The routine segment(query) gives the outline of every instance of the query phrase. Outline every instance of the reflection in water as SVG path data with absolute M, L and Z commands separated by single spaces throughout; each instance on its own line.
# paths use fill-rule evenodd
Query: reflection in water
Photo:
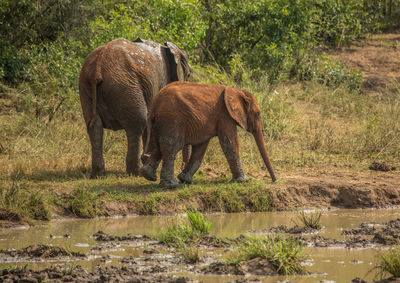
M 48 223 L 41 223 L 28 229 L 0 229 L 0 249 L 11 248 L 19 249 L 34 244 L 49 244 L 66 248 L 75 251 L 89 253 L 92 246 L 99 245 L 90 237 L 99 230 L 115 235 L 137 234 L 156 235 L 170 223 L 176 221 L 178 217 L 168 216 L 131 216 L 133 217 L 106 218 L 87 220 L 59 220 Z M 350 250 L 339 248 L 306 248 L 305 252 L 311 257 L 306 263 L 308 271 L 317 273 L 311 276 L 304 276 L 290 277 L 293 282 L 314 282 L 322 279 L 340 282 L 347 282 L 356 277 L 360 277 L 371 280 L 374 275 L 374 271 L 367 274 L 372 268 L 376 260 L 375 256 L 380 252 L 376 249 Z M 221 237 L 236 237 L 250 230 L 258 230 L 267 229 L 274 226 L 283 225 L 293 226 L 298 221 L 296 213 L 290 212 L 276 212 L 268 213 L 213 214 L 207 216 L 213 224 L 211 234 Z M 400 218 L 400 209 L 380 210 L 371 210 L 342 210 L 324 211 L 321 222 L 324 227 L 320 235 L 331 238 L 344 239 L 340 232 L 344 229 L 350 229 L 354 228 L 363 222 L 384 222 Z M 143 247 L 122 246 L 122 248 L 106 253 L 115 256 L 127 257 L 132 256 L 142 256 Z M 220 282 L 221 277 L 206 275 L 193 275 L 196 279 L 206 282 Z M 100 263 L 99 258 L 84 262 L 76 262 L 90 269 Z M 39 262 L 41 263 L 30 263 L 29 268 L 40 269 L 53 263 Z M 276 282 L 277 278 L 262 278 L 264 282 Z M 0 268 L 10 267 L 10 263 L 0 263 Z M 231 280 L 236 277 L 224 277 L 224 281 Z M 113 265 L 118 262 L 114 258 Z M 62 237 L 68 233 L 68 238 Z

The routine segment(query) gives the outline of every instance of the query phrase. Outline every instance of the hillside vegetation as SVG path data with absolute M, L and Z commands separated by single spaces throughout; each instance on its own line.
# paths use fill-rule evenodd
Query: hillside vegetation
M 115 1 L 103 0 L 24 0 L 16 1 L 0 0 L 0 208 L 35 219 L 50 219 L 52 214 L 73 214 L 86 217 L 113 213 L 111 204 L 105 212 L 102 202 L 125 204 L 127 212 L 158 213 L 162 200 L 186 202 L 189 197 L 193 199 L 208 198 L 203 204 L 203 211 L 259 211 L 272 209 L 265 193 L 272 185 L 264 185 L 268 178 L 254 141 L 244 131 L 240 131 L 241 155 L 244 169 L 254 179 L 242 186 L 226 183 L 230 178 L 228 165 L 217 142 L 212 141 L 193 185 L 178 189 L 173 196 L 168 192 L 160 192 L 154 183 L 125 175 L 126 138 L 123 132 L 106 131 L 104 145 L 107 178 L 89 181 L 90 147 L 80 107 L 77 82 L 82 63 L 87 55 L 97 47 L 119 37 L 134 40 L 139 37 L 160 42 L 171 41 L 188 52 L 193 70 L 191 81 L 224 84 L 247 89 L 256 96 L 262 109 L 265 137 L 273 165 L 281 182 L 285 183 L 285 172 L 298 172 L 343 170 L 364 171 L 373 160 L 381 160 L 399 166 L 400 152 L 400 85 L 395 77 L 376 88 L 364 88 L 362 70 L 349 68 L 340 61 L 340 57 L 327 55 L 338 48 L 355 45 L 360 49 L 372 34 L 396 31 L 400 26 L 400 2 L 385 0 L 184 0 Z M 384 48 L 400 49 L 399 41 L 394 40 Z

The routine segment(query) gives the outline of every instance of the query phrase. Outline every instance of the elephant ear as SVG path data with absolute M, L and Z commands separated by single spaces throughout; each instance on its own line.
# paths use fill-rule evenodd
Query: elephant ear
M 167 53 L 168 61 L 170 65 L 171 74 L 171 78 L 173 78 L 176 80 L 183 81 L 187 79 L 189 72 L 190 74 L 190 66 L 188 62 L 186 53 L 171 42 L 166 42 L 165 45 L 167 48 Z
M 224 101 L 229 114 L 239 125 L 241 127 L 246 130 L 248 129 L 247 117 L 248 99 L 246 95 L 241 91 L 227 86 L 224 90 Z

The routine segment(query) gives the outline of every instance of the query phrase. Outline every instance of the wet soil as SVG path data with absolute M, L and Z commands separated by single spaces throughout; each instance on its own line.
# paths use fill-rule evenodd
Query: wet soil
M 383 223 L 365 223 L 360 224 L 357 228 L 349 230 L 344 230 L 342 235 L 369 235 L 373 236 L 370 242 L 383 245 L 396 245 L 400 244 L 400 219 L 395 219 L 397 220 L 393 220 Z
M 32 245 L 22 249 L 17 250 L 13 249 L 4 250 L 0 250 L 0 257 L 1 254 L 17 258 L 27 257 L 28 258 L 46 258 L 69 257 L 86 257 L 85 254 L 80 253 L 76 252 L 70 252 L 63 248 L 39 244 L 40 245 Z
M 275 266 L 271 264 L 268 260 L 261 258 L 256 257 L 250 260 L 245 261 L 240 265 L 230 264 L 222 262 L 217 262 L 213 263 L 206 267 L 200 270 L 203 273 L 208 274 L 229 275 L 227 274 L 236 275 L 254 275 L 271 276 L 278 275 L 277 271 Z
M 294 238 L 298 241 L 310 247 L 341 247 L 349 249 L 366 248 L 370 247 L 398 245 L 400 244 L 400 219 L 392 220 L 382 223 L 377 223 L 375 222 L 371 223 L 363 222 L 356 228 L 349 230 L 343 230 L 341 235 L 350 236 L 344 240 L 332 239 L 318 235 L 314 235 L 310 237 L 305 236 L 301 236 Z M 308 227 L 295 225 L 292 228 L 285 225 L 279 225 L 268 229 L 247 231 L 250 233 L 261 234 L 275 233 L 282 234 L 314 234 L 319 232 L 319 230 Z
M 19 268 L 9 270 L 5 269 L 0 272 L 0 276 L 1 282 L 7 283 L 10 282 L 62 282 L 130 282 L 134 283 L 155 282 L 177 283 L 196 282 L 193 280 L 188 278 L 171 275 L 144 273 L 139 270 L 134 266 L 126 266 L 120 267 L 108 266 L 110 267 L 97 266 L 90 272 L 80 266 L 72 267 L 68 265 L 60 265 L 58 266 L 53 266 L 39 271 L 35 271 L 28 269 L 23 269 Z
M 3 208 L 0 208 L 0 227 L 3 228 L 13 228 L 21 226 L 28 226 L 30 225 L 27 219 L 13 212 Z

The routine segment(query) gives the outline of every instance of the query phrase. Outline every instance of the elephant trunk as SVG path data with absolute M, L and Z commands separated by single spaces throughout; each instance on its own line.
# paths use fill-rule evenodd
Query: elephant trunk
M 253 134 L 255 140 L 261 155 L 266 166 L 268 170 L 272 180 L 272 182 L 275 182 L 276 180 L 275 174 L 272 167 L 266 148 L 265 143 L 263 138 L 262 129 L 260 128 L 258 128 Z

